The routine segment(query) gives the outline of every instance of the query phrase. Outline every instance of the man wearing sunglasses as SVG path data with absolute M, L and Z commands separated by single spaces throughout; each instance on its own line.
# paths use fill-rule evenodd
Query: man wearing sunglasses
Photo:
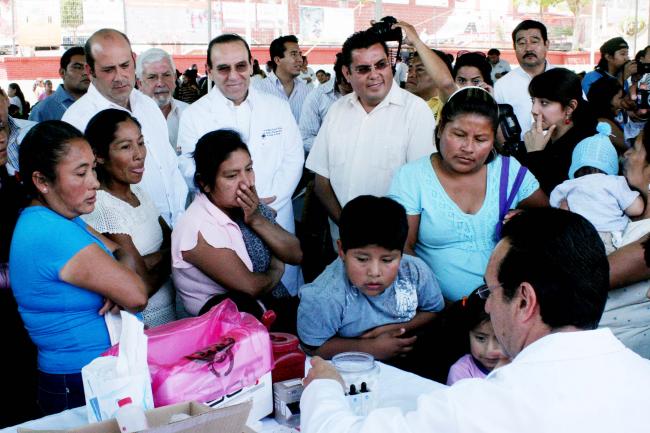
M 487 298 L 485 309 L 490 316 L 497 339 L 512 362 L 491 372 L 485 379 L 466 379 L 419 396 L 416 411 L 405 413 L 396 408 L 380 408 L 361 418 L 351 413 L 343 392 L 343 381 L 334 368 L 318 357 L 314 358 L 301 399 L 301 429 L 303 433 L 330 432 L 349 433 L 356 432 L 399 433 L 403 432 L 514 433 L 580 433 L 643 432 L 648 430 L 647 417 L 648 390 L 650 386 L 650 362 L 625 347 L 608 328 L 597 329 L 607 298 L 609 283 L 609 267 L 603 244 L 593 226 L 580 215 L 552 208 L 526 210 L 504 225 L 502 238 L 493 251 L 485 275 L 487 286 L 482 287 L 481 295 Z
M 386 194 L 394 172 L 405 163 L 435 152 L 433 137 L 435 122 L 431 111 L 423 100 L 402 89 L 394 82 L 386 43 L 374 31 L 366 30 L 354 34 L 345 41 L 342 51 L 342 71 L 346 79 L 351 85 L 353 92 L 337 100 L 330 108 L 307 159 L 306 167 L 316 173 L 315 182 L 315 192 L 329 213 L 333 241 L 339 238 L 337 224 L 343 205 L 357 196 L 367 194 L 382 196 Z
M 252 67 L 251 51 L 247 43 L 241 36 L 234 34 L 223 34 L 213 39 L 208 46 L 207 66 L 209 77 L 215 84 L 208 94 L 189 106 L 182 114 L 178 134 L 178 145 L 181 149 L 179 164 L 188 186 L 193 190 L 195 168 L 193 154 L 197 142 L 205 133 L 224 128 L 236 130 L 249 148 L 254 165 L 257 190 L 261 200 L 277 211 L 277 223 L 291 233 L 295 232 L 292 201 L 291 197 L 301 176 L 304 160 L 303 142 L 297 125 L 289 105 L 286 101 L 250 86 Z M 301 282 L 297 266 L 287 266 L 282 280 L 291 294 L 295 294 Z

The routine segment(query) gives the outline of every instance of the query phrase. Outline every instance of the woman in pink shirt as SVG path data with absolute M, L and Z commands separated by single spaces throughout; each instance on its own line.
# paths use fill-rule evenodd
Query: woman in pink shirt
M 278 284 L 284 270 L 284 263 L 299 264 L 303 258 L 298 239 L 277 225 L 269 215 L 269 208 L 261 204 L 255 188 L 255 177 L 250 153 L 237 132 L 230 130 L 218 130 L 205 134 L 197 143 L 194 155 L 196 167 L 194 182 L 199 191 L 192 203 L 174 228 L 172 235 L 172 272 L 174 283 L 187 311 L 196 316 L 226 298 L 232 299 L 241 311 L 246 311 L 260 317 L 263 311 L 257 300 L 267 298 Z M 249 255 L 243 232 L 260 238 L 270 253 L 270 260 L 264 270 L 256 271 L 254 264 L 259 257 Z

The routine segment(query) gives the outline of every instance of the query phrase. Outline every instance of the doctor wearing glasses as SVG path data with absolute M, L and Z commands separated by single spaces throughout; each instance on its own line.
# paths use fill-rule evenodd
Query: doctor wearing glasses
M 422 99 L 402 89 L 394 83 L 386 43 L 370 30 L 353 33 L 342 46 L 343 74 L 352 87 L 353 92 L 339 99 L 331 106 L 307 159 L 306 167 L 315 173 L 315 192 L 328 211 L 333 240 L 338 239 L 338 222 L 342 207 L 353 198 L 366 194 L 381 196 L 387 194 L 394 172 L 404 164 L 435 152 L 433 137 L 435 122 L 432 112 Z
M 252 159 L 255 163 L 256 187 L 261 202 L 271 207 L 277 213 L 276 222 L 289 233 L 295 233 L 293 210 L 291 198 L 301 176 L 304 160 L 303 142 L 298 127 L 287 102 L 258 90 L 250 86 L 252 63 L 250 48 L 244 39 L 235 34 L 222 34 L 209 43 L 207 61 L 209 78 L 216 83 L 209 93 L 188 107 L 182 114 L 179 126 L 177 145 L 181 148 L 179 166 L 190 189 L 196 191 L 194 184 L 195 163 L 193 157 L 197 141 L 208 132 L 220 129 L 231 129 L 237 131 L 248 148 Z M 286 266 L 282 281 L 291 295 L 295 295 L 302 282 L 297 266 Z

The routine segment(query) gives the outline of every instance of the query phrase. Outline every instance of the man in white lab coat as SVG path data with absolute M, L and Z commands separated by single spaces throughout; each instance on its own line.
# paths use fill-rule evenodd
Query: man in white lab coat
M 258 90 L 249 85 L 252 68 L 250 48 L 244 39 L 234 34 L 223 34 L 212 40 L 209 45 L 207 63 L 209 76 L 216 83 L 212 90 L 185 110 L 180 121 L 177 145 L 181 148 L 180 167 L 187 183 L 192 189 L 195 167 L 192 155 L 198 140 L 208 132 L 224 128 L 236 130 L 248 146 L 252 157 L 256 180 L 256 188 L 261 199 L 277 212 L 277 222 L 287 231 L 295 233 L 293 210 L 291 198 L 301 176 L 304 160 L 303 144 L 299 130 L 290 108 L 286 101 Z M 299 270 L 296 266 L 286 266 L 282 281 L 292 295 L 296 294 L 301 281 Z

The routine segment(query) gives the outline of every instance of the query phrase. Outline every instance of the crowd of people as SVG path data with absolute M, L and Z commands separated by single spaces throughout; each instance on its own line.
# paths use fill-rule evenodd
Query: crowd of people
M 618 37 L 603 43 L 599 65 L 583 77 L 547 62 L 548 36 L 544 23 L 525 19 L 511 33 L 519 68 L 511 69 L 498 50 L 458 53 L 455 59 L 426 46 L 410 23 L 397 22 L 406 50 L 393 56 L 375 27 L 350 35 L 335 58 L 334 75 L 311 69 L 295 35 L 280 36 L 270 44 L 267 72 L 262 71 L 247 42 L 238 34 L 219 35 L 207 44 L 207 79 L 199 79 L 196 66 L 180 74 L 170 54 L 156 47 L 134 56 L 127 35 L 112 29 L 97 30 L 82 47 L 69 48 L 59 62 L 62 84 L 30 110 L 18 86 L 0 92 L 0 199 L 3 204 L 0 251 L 3 316 L 9 318 L 16 356 L 11 367 L 32 378 L 37 395 L 24 388 L 18 397 L 39 405 L 26 416 L 50 414 L 85 404 L 80 369 L 111 346 L 105 317 L 122 309 L 136 313 L 148 328 L 206 312 L 226 298 L 259 319 L 268 308 L 278 313 L 273 329 L 298 334 L 304 350 L 315 357 L 303 400 L 303 431 L 599 431 L 641 431 L 639 421 L 650 384 L 650 250 L 646 251 L 650 230 L 650 131 L 647 102 L 649 46 L 630 61 L 626 41 Z M 345 351 L 364 351 L 387 363 L 454 386 L 421 399 L 413 416 L 382 410 L 361 421 L 347 411 L 336 372 L 321 360 Z M 466 418 L 456 414 L 466 406 L 486 408 Z M 573 409 L 572 428 L 558 427 Z M 596 391 L 604 394 L 597 404 L 588 403 Z M 623 410 L 631 415 L 615 425 L 614 420 Z M 598 391 L 592 387 L 590 375 L 597 375 Z M 6 424 L 19 422 L 18 410 Z M 301 211 L 293 207 L 302 196 Z

